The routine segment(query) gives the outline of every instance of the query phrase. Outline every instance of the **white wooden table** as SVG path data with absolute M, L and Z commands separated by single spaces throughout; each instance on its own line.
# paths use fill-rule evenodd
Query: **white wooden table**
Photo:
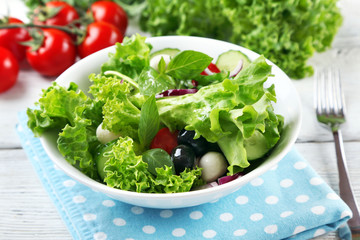
M 47 194 L 43 188 L 24 152 L 21 147 L 19 138 L 15 132 L 15 126 L 18 112 L 25 109 L 38 99 L 41 89 L 49 86 L 53 78 L 44 78 L 29 68 L 21 70 L 17 84 L 9 91 L 0 95 L 0 239 L 71 239 L 70 235 Z M 314 66 L 320 66 L 334 64 L 340 67 L 344 87 L 348 113 L 348 121 L 342 127 L 350 175 L 357 200 L 360 201 L 360 70 L 360 2 L 356 0 L 344 0 L 340 2 L 344 18 L 344 22 L 333 44 L 333 48 L 324 53 L 315 55 L 309 62 Z M 338 181 L 334 147 L 331 134 L 317 123 L 313 108 L 313 78 L 293 81 L 301 97 L 303 114 L 303 124 L 296 145 L 298 150 L 333 189 L 338 192 Z M 10 14 L 24 20 L 26 19 L 26 7 L 18 0 L 0 0 L 0 14 L 4 14 L 4 8 L 7 4 L 10 8 Z M 321 239 L 338 239 L 335 232 L 318 238 Z M 130 33 L 137 30 L 132 29 Z

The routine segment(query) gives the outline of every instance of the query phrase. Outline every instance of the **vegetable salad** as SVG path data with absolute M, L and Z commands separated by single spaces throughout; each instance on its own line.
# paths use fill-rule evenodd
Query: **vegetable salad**
M 177 51 L 155 58 L 155 54 L 151 52 L 152 47 L 143 36 L 135 35 L 124 38 L 123 44 L 117 43 L 115 53 L 109 54 L 109 58 L 101 67 L 101 73 L 89 75 L 91 98 L 80 90 L 73 81 L 67 88 L 60 86 L 55 82 L 44 91 L 37 103 L 37 108 L 27 110 L 29 128 L 39 137 L 46 131 L 58 131 L 58 148 L 60 152 L 69 163 L 91 178 L 112 187 L 130 191 L 152 193 L 167 193 L 184 192 L 224 182 L 228 179 L 236 179 L 254 160 L 263 158 L 276 144 L 279 140 L 284 121 L 283 117 L 275 113 L 272 104 L 276 101 L 275 86 L 264 88 L 264 83 L 271 74 L 271 66 L 266 63 L 265 58 L 261 56 L 252 62 L 247 62 L 246 67 L 239 68 L 239 64 L 229 64 L 238 68 L 237 73 L 230 77 L 231 70 L 217 68 L 216 64 L 230 66 L 222 62 L 214 64 L 214 59 L 204 53 L 191 50 Z M 224 61 L 234 61 L 223 57 Z

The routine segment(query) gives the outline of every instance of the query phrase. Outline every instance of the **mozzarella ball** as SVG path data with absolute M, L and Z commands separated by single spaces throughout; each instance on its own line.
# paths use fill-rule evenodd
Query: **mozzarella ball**
M 200 158 L 199 163 L 199 167 L 203 169 L 202 172 L 202 179 L 208 183 L 217 180 L 217 179 L 225 174 L 227 170 L 227 165 L 228 167 L 227 161 L 224 156 L 220 153 L 216 152 L 208 152 Z
M 115 133 L 114 133 L 106 129 L 103 129 L 102 126 L 102 122 L 97 128 L 96 132 L 96 136 L 99 141 L 103 144 L 107 143 L 120 137 L 122 135 Z
M 150 59 L 150 66 L 156 70 L 158 71 L 158 65 L 161 59 L 162 58 L 163 58 L 166 64 L 166 66 L 167 66 L 171 59 L 170 55 L 164 54 L 161 54 L 157 55 Z

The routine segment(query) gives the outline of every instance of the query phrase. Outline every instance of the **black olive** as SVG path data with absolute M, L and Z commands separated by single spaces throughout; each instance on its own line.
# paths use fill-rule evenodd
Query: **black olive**
M 199 138 L 195 139 L 194 140 L 195 132 L 196 131 L 190 131 L 183 129 L 179 132 L 177 142 L 178 140 L 178 144 L 182 144 L 191 146 L 192 147 L 194 152 L 195 152 L 196 157 L 200 157 L 206 153 L 210 151 L 222 152 L 221 151 L 219 147 L 218 144 L 208 142 L 204 137 L 200 136 Z
M 178 145 L 173 149 L 171 154 L 171 158 L 174 164 L 176 174 L 179 174 L 185 170 L 185 168 L 189 168 L 192 169 L 196 158 L 195 154 L 191 147 L 190 147 L 186 145 Z

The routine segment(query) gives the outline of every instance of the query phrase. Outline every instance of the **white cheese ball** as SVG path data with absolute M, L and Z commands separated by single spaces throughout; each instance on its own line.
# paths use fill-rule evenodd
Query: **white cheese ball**
M 107 143 L 120 137 L 122 135 L 115 133 L 114 133 L 106 129 L 103 129 L 102 126 L 102 122 L 97 128 L 96 132 L 96 136 L 99 141 L 103 144 Z
M 170 55 L 164 54 L 161 54 L 157 55 L 152 58 L 151 58 L 150 62 L 150 66 L 156 70 L 158 71 L 158 65 L 161 59 L 162 58 L 163 58 L 166 64 L 166 66 L 167 66 L 171 59 Z
M 202 172 L 202 179 L 208 183 L 217 180 L 217 179 L 225 174 L 227 170 L 227 165 L 228 167 L 227 161 L 224 156 L 220 153 L 216 152 L 208 152 L 200 158 L 199 163 L 199 167 L 203 169 Z

